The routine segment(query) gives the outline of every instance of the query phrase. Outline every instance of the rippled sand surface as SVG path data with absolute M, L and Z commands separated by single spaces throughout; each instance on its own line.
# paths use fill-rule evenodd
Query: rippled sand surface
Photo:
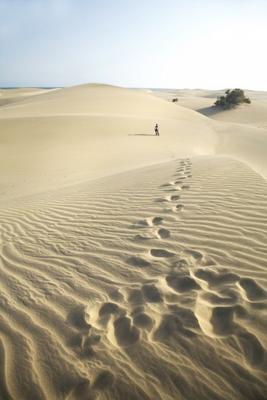
M 266 181 L 243 164 L 226 157 L 210 158 L 205 157 L 176 160 L 98 180 L 48 194 L 25 198 L 23 203 L 14 201 L 0 212 L 2 236 L 0 282 L 0 352 L 2 368 L 0 378 L 0 397 L 4 399 L 260 399 L 266 399 L 266 319 L 267 279 L 266 275 L 267 189 Z
M 42 92 L 32 89 L 0 92 L 0 381 L 0 400 L 267 400 L 267 165 L 266 160 L 267 138 L 264 94 L 258 93 L 251 108 L 242 108 L 215 116 L 198 109 L 199 104 L 207 106 L 209 93 L 183 94 L 177 105 L 148 91 L 118 88 L 105 85 L 83 85 L 75 87 Z M 160 137 L 152 136 L 156 121 L 160 128 Z

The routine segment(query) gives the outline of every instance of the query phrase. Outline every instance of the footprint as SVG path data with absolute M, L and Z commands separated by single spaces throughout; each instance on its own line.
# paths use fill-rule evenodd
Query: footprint
M 195 305 L 195 314 L 202 330 L 207 336 L 214 338 L 215 336 L 220 337 L 226 337 L 231 336 L 233 339 L 237 337 L 239 332 L 243 330 L 238 324 L 238 320 L 245 320 L 249 317 L 248 312 L 242 305 L 238 304 L 239 296 L 234 290 L 227 288 L 225 293 L 228 294 L 228 304 L 223 304 L 221 294 L 225 294 L 224 291 L 218 292 L 218 294 L 209 292 L 209 293 L 198 292 L 198 294 Z
M 84 346 L 96 346 L 101 340 L 101 336 L 99 335 L 93 334 L 89 336 L 85 339 L 84 344 Z
M 159 225 L 163 223 L 163 218 L 161 217 L 156 217 L 152 218 L 152 224 L 155 225 Z
M 149 267 L 151 264 L 150 262 L 138 256 L 132 256 L 126 261 L 131 265 L 135 267 L 144 268 L 145 268 Z
M 139 289 L 130 289 L 128 295 L 128 299 L 127 299 L 129 303 L 136 305 L 144 304 L 144 297 L 142 291 Z
M 116 303 L 111 302 L 107 302 L 103 304 L 99 310 L 99 317 L 107 317 L 111 315 L 111 314 L 115 315 L 120 314 L 122 310 L 121 309 Z
M 169 187 L 174 185 L 176 183 L 173 181 L 171 181 L 166 183 L 162 185 L 160 186 L 162 187 Z
M 183 253 L 186 255 L 184 256 L 188 256 L 195 261 L 199 263 L 201 263 L 204 258 L 204 255 L 199 251 L 191 249 L 188 249 L 183 251 Z
M 172 235 L 170 235 L 170 231 L 164 228 L 159 228 L 161 229 L 158 229 L 157 233 L 158 237 L 162 239 L 168 238 Z
M 178 316 L 171 314 L 166 314 L 164 315 L 163 315 L 159 325 L 155 331 L 153 336 L 154 340 L 163 341 L 163 342 L 169 339 L 174 338 L 181 335 L 186 337 L 187 338 L 195 336 L 196 334 L 191 331 L 190 330 L 185 328 L 182 323 Z
M 90 358 L 94 356 L 95 356 L 96 352 L 95 353 L 94 347 L 100 342 L 101 338 L 101 336 L 97 334 L 91 333 L 91 331 L 86 334 L 80 333 L 75 335 L 68 340 L 68 344 L 72 349 L 79 357 L 84 358 Z
M 218 306 L 222 305 L 229 306 L 237 304 L 239 297 L 235 290 L 231 289 L 229 289 L 227 293 L 227 291 L 223 291 L 218 293 L 210 292 L 204 292 L 200 294 L 201 299 L 209 303 L 214 306 Z
M 89 323 L 90 315 L 89 315 L 87 306 L 83 305 L 79 305 L 74 308 L 74 309 L 70 311 L 67 318 L 68 322 L 72 324 L 75 327 L 81 330 L 89 331 L 91 327 Z
M 184 209 L 184 205 L 182 204 L 177 204 L 175 207 L 176 210 L 178 211 L 182 211 Z
M 190 189 L 190 185 L 185 184 L 183 185 L 182 185 L 181 189 L 185 190 Z
M 234 312 L 236 317 L 240 319 L 248 319 L 249 315 L 248 310 L 246 308 L 239 304 L 236 304 L 234 307 Z
M 146 240 L 150 240 L 154 238 L 150 233 L 141 233 L 143 234 L 139 234 L 135 235 L 134 239 L 140 241 Z
M 227 270 L 223 269 L 222 272 L 218 271 L 211 270 L 207 268 L 201 268 L 196 271 L 194 275 L 198 278 L 205 281 L 209 284 L 210 287 L 218 286 L 222 285 L 226 285 L 238 282 L 240 278 L 238 275 L 230 272 L 227 272 Z
M 132 325 L 131 320 L 129 317 L 123 316 L 124 317 L 120 317 L 114 321 L 114 332 L 116 339 L 118 343 L 121 347 L 128 347 L 133 345 L 139 341 L 140 335 L 140 330 L 134 326 Z
M 152 284 L 147 284 L 142 286 L 142 291 L 144 295 L 144 297 L 148 302 L 157 303 L 162 301 L 162 296 L 160 292 L 156 286 Z
M 195 280 L 189 276 L 183 276 L 185 275 L 180 276 L 175 274 L 171 274 L 166 277 L 166 281 L 169 287 L 170 287 L 176 291 L 181 292 L 187 292 L 193 290 L 198 290 L 202 288 L 197 284 Z
M 169 183 L 164 183 L 166 184 L 161 184 L 163 185 L 159 186 L 163 188 L 168 187 L 172 185 Z
M 178 195 L 172 195 L 170 199 L 172 200 L 170 201 L 176 201 L 180 199 L 180 196 Z
M 161 197 L 163 198 L 159 198 L 155 200 L 155 202 L 162 203 L 169 202 L 169 201 L 168 197 Z
M 101 336 L 99 335 L 92 335 L 84 339 L 84 341 L 81 349 L 80 356 L 83 358 L 91 358 L 96 355 L 96 351 L 94 350 L 94 346 L 95 346 L 100 342 L 101 338 Z
M 180 319 L 184 327 L 191 329 L 195 329 L 200 330 L 200 327 L 197 319 L 194 313 L 191 309 L 179 306 L 177 304 L 173 304 L 168 306 L 169 310 Z
M 167 192 L 169 193 L 170 192 L 176 192 L 181 190 L 181 188 L 177 186 L 178 187 L 175 187 L 169 188 Z
M 240 286 L 244 291 L 248 300 L 253 302 L 254 301 L 258 301 L 262 300 L 266 298 L 266 294 L 265 290 L 258 285 L 253 279 L 249 278 L 242 278 L 238 281 Z
M 220 307 L 218 306 L 213 308 L 211 313 L 210 324 L 211 324 L 213 329 L 213 333 L 220 336 L 226 336 L 230 335 L 235 332 L 234 331 L 236 326 L 234 322 L 233 323 L 234 312 L 234 308 L 232 307 Z
M 140 328 L 141 329 L 149 330 L 149 331 L 153 328 L 154 322 L 148 315 L 144 313 L 142 313 L 135 315 L 133 318 L 134 325 Z
M 118 302 L 122 302 L 124 299 L 123 295 L 121 294 L 123 293 L 120 293 L 119 289 L 113 289 L 108 293 L 110 298 Z
M 109 371 L 107 370 L 103 370 L 105 371 L 100 372 L 93 383 L 92 388 L 95 390 L 106 390 L 110 388 L 114 385 L 115 379 L 114 375 Z
M 134 224 L 134 227 L 148 227 L 149 225 L 149 223 L 147 219 L 142 219 L 144 220 L 141 220 Z
M 149 330 L 149 332 L 152 328 L 154 324 L 154 320 L 148 315 L 144 312 L 144 307 L 140 306 L 134 309 L 131 314 L 133 318 L 133 321 L 134 325 L 141 329 Z
M 81 379 L 77 384 L 71 391 L 66 398 L 66 400 L 78 400 L 76 399 L 83 400 L 95 400 L 95 395 L 91 392 L 90 385 L 90 381 L 87 379 Z
M 151 227 L 155 225 L 159 225 L 163 223 L 163 218 L 161 217 L 155 216 L 157 217 L 146 218 L 137 222 L 134 226 L 137 227 Z
M 188 269 L 189 265 L 188 261 L 185 259 L 181 259 L 179 260 L 174 263 L 173 263 L 172 267 L 173 269 L 177 269 L 181 270 Z
M 67 344 L 77 352 L 82 348 L 84 337 L 84 335 L 80 333 L 77 333 L 68 340 Z
M 262 345 L 255 335 L 252 334 L 248 332 L 244 329 L 240 328 L 237 333 L 236 338 L 237 341 L 241 349 L 243 356 L 248 363 L 253 367 L 255 368 L 259 368 L 263 363 L 265 359 L 265 351 Z
M 178 183 L 172 191 L 177 192 L 178 192 L 182 190 L 180 185 Z
M 174 257 L 175 255 L 175 253 L 173 253 L 167 250 L 163 249 L 152 249 L 151 248 L 150 253 L 153 257 L 161 258 L 165 258 Z

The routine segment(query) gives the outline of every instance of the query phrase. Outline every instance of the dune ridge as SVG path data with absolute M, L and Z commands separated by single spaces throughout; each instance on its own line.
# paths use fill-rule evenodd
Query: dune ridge
M 0 156 L 2 160 L 0 182 L 1 186 L 0 203 L 14 198 L 58 188 L 140 167 L 170 160 L 180 157 L 199 155 L 227 154 L 247 163 L 258 172 L 267 177 L 265 150 L 267 143 L 266 129 L 246 124 L 229 122 L 227 118 L 223 121 L 217 121 L 194 110 L 180 105 L 173 104 L 146 91 L 120 88 L 107 85 L 93 84 L 46 91 L 43 93 L 25 97 L 23 101 L 0 107 Z M 155 141 L 153 129 L 156 122 L 160 125 L 160 139 Z
M 214 150 L 216 140 L 213 130 L 207 123 L 208 119 L 194 111 L 176 107 L 165 101 L 142 91 L 119 88 L 106 85 L 84 85 L 64 89 L 60 89 L 26 99 L 22 102 L 0 108 L 0 156 L 2 160 L 1 188 L 0 199 L 6 200 L 16 197 L 69 185 L 134 168 L 173 159 L 179 154 L 183 156 L 193 151 L 198 154 L 205 154 Z M 160 126 L 162 136 L 159 141 L 155 141 L 153 128 L 157 121 Z M 201 129 L 201 136 L 195 134 Z
M 0 375 L 1 385 L 0 397 L 10 399 L 167 399 L 265 399 L 267 394 L 266 377 L 266 325 L 267 287 L 266 272 L 267 186 L 265 180 L 245 165 L 228 157 L 190 157 L 119 174 L 45 194 L 25 197 L 22 203 L 18 198 L 0 210 L 2 230 L 1 263 L 1 294 L 0 355 L 4 367 Z

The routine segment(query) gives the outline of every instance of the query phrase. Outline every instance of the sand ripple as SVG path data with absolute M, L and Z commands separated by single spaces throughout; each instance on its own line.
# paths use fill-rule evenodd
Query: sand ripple
M 267 398 L 266 316 L 267 312 L 266 242 L 267 228 L 267 184 L 260 176 L 239 162 L 224 157 L 211 159 L 183 159 L 114 176 L 51 193 L 29 197 L 8 204 L 0 209 L 1 226 L 0 303 L 0 399 L 78 399 L 164 400 L 178 399 L 263 400 Z

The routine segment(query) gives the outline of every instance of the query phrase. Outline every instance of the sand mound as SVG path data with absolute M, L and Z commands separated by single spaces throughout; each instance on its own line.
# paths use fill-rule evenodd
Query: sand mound
M 228 399 L 265 399 L 267 394 L 266 377 L 266 315 L 267 305 L 266 248 L 267 214 L 266 204 L 267 188 L 266 181 L 243 164 L 225 157 L 178 160 L 104 178 L 41 195 L 25 198 L 23 203 L 17 200 L 0 211 L 2 230 L 1 265 L 0 274 L 1 282 L 0 351 L 3 367 L 0 376 L 0 397 L 4 399 L 141 399 Z M 175 182 L 182 177 L 184 188 Z M 183 204 L 183 209 L 176 210 L 177 204 Z
M 179 101 L 175 104 L 195 111 L 208 117 L 217 139 L 217 143 L 214 149 L 214 153 L 219 154 L 227 154 L 247 163 L 258 172 L 267 178 L 266 147 L 267 149 L 267 92 L 245 91 L 248 97 L 252 100 L 252 104 L 248 105 L 242 105 L 232 110 L 224 111 L 216 109 L 212 106 L 218 96 L 223 95 L 225 91 L 192 90 L 188 90 L 156 90 L 151 93 L 170 102 L 173 98 L 177 97 Z
M 47 93 L 48 91 L 47 89 L 35 88 L 16 88 L 12 89 L 0 89 L 0 107 L 15 103 L 22 102 L 26 99 L 28 100 L 29 97 Z M 51 89 L 51 91 L 53 90 L 55 89 Z
M 142 91 L 125 89 L 104 85 L 84 85 L 65 89 L 60 89 L 32 97 L 19 103 L 0 108 L 0 155 L 2 162 L 1 185 L 2 191 L 0 198 L 8 198 L 71 184 L 141 166 L 172 159 L 178 154 L 184 155 L 192 152 L 197 154 L 210 153 L 215 146 L 216 139 L 212 128 L 207 124 L 208 119 L 191 110 L 175 106 L 163 100 Z M 158 138 L 153 137 L 155 121 L 159 123 L 162 135 Z
M 267 211 L 266 156 L 267 137 L 266 130 L 248 122 L 242 123 L 215 120 L 197 112 L 156 97 L 151 93 L 102 85 L 84 85 L 32 95 L 0 107 L 0 153 L 1 161 L 0 184 L 1 254 L 0 267 L 0 357 L 3 368 L 0 372 L 0 399 L 69 400 L 175 400 L 264 400 L 267 396 L 266 317 L 267 303 L 266 254 Z M 153 137 L 153 126 L 159 122 L 161 137 Z M 196 90 L 193 97 L 196 104 L 202 93 Z M 206 91 L 204 101 L 210 100 Z
M 248 163 L 257 171 L 267 176 L 265 153 L 267 139 L 266 130 L 253 127 L 249 125 L 214 121 L 197 112 L 166 101 L 144 91 L 124 89 L 106 85 L 82 85 L 74 87 L 54 90 L 28 97 L 20 102 L 0 107 L 0 128 L 1 186 L 0 201 L 12 198 L 72 184 L 159 162 L 173 159 L 178 156 L 206 154 L 228 154 Z M 159 123 L 161 136 L 156 139 L 152 133 L 155 122 Z

